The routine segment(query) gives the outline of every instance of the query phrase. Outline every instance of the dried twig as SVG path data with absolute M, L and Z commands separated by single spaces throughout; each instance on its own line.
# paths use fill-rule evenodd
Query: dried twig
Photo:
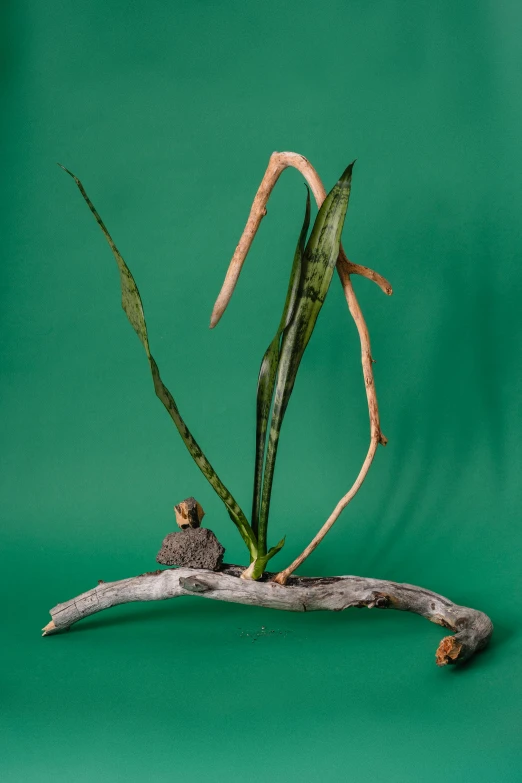
M 341 513 L 357 493 L 365 479 L 373 460 L 379 444 L 386 445 L 387 440 L 381 431 L 378 407 L 372 366 L 373 362 L 368 331 L 364 318 L 351 283 L 350 275 L 342 265 L 338 265 L 338 269 L 348 306 L 356 324 L 359 333 L 361 348 L 361 356 L 370 420 L 370 442 L 367 454 L 356 480 L 350 489 L 339 501 L 326 521 L 313 539 L 298 557 L 285 569 L 278 574 L 274 580 L 280 584 L 285 584 L 288 578 L 306 559 L 317 547 L 337 520 Z
M 275 152 L 271 155 L 267 169 L 254 199 L 247 223 L 228 268 L 223 285 L 214 306 L 210 321 L 210 328 L 214 328 L 221 318 L 230 300 L 238 280 L 244 261 L 263 218 L 267 213 L 266 206 L 272 191 L 282 172 L 289 167 L 295 168 L 301 173 L 308 183 L 319 207 L 322 203 L 326 195 L 324 187 L 316 171 L 309 161 L 302 155 L 291 152 Z M 349 262 L 341 246 L 338 265 L 345 265 L 349 274 L 358 274 L 373 281 L 388 295 L 392 295 L 392 288 L 390 283 L 378 273 L 366 267 Z
M 280 584 L 285 584 L 290 575 L 296 570 L 319 544 L 333 525 L 341 513 L 358 491 L 368 472 L 379 444 L 386 445 L 387 440 L 381 431 L 372 365 L 373 361 L 368 330 L 351 282 L 350 274 L 358 274 L 376 282 L 386 294 L 391 295 L 392 289 L 388 281 L 373 270 L 349 262 L 341 246 L 337 267 L 350 313 L 354 319 L 359 335 L 361 347 L 361 358 L 370 419 L 370 445 L 365 459 L 356 480 L 348 492 L 341 498 L 320 530 L 308 546 L 285 570 L 280 572 L 273 580 Z M 326 191 L 316 171 L 304 156 L 290 152 L 273 152 L 269 164 L 255 197 L 247 223 L 229 266 L 222 288 L 214 306 L 210 323 L 211 329 L 218 323 L 226 308 L 235 288 L 241 269 L 263 217 L 267 214 L 266 205 L 273 189 L 282 172 L 289 167 L 294 167 L 304 176 L 312 191 L 319 208 L 326 197 Z

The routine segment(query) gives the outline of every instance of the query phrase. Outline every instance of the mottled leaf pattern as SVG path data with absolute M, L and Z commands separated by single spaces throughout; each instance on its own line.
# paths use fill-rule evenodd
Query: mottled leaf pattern
M 293 317 L 298 296 L 301 271 L 301 265 L 310 219 L 310 195 L 308 187 L 304 221 L 296 249 L 290 276 L 284 308 L 276 334 L 264 354 L 259 373 L 257 391 L 256 428 L 256 449 L 252 515 L 251 523 L 255 534 L 257 535 L 261 497 L 264 457 L 265 453 L 267 425 L 271 407 L 281 347 L 281 336 Z
M 238 529 L 248 548 L 253 559 L 257 554 L 257 541 L 251 527 L 236 501 L 221 481 L 194 438 L 183 420 L 173 397 L 161 379 L 158 367 L 150 351 L 147 330 L 141 298 L 133 277 L 79 179 L 67 169 L 61 166 L 74 180 L 89 208 L 99 225 L 112 251 L 119 269 L 122 295 L 122 306 L 130 322 L 142 343 L 148 358 L 156 394 L 167 410 L 178 430 L 189 452 L 200 469 L 227 508 L 230 517 Z
M 299 290 L 294 313 L 283 334 L 279 360 L 274 402 L 265 463 L 258 530 L 258 550 L 260 558 L 266 554 L 266 536 L 274 470 L 281 427 L 300 363 L 328 291 L 339 251 L 340 239 L 349 200 L 353 162 L 345 171 L 325 200 L 317 216 L 302 259 Z

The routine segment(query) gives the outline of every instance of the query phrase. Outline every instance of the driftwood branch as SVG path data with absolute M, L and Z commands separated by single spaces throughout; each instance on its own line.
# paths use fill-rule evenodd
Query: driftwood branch
M 391 609 L 416 613 L 437 624 L 454 631 L 456 635 L 443 637 L 436 653 L 436 661 L 439 666 L 464 662 L 488 644 L 493 628 L 490 619 L 482 612 L 455 604 L 442 596 L 416 586 L 375 579 L 350 576 L 323 578 L 290 577 L 287 585 L 276 584 L 267 573 L 264 581 L 241 580 L 242 567 L 227 564 L 220 572 L 185 568 L 161 570 L 114 582 L 103 583 L 73 599 L 57 605 L 50 612 L 52 619 L 43 630 L 43 635 L 48 636 L 68 629 L 79 620 L 114 606 L 132 602 L 154 601 L 191 595 L 217 600 L 297 612 L 325 610 L 340 611 L 353 607 Z
M 341 245 L 337 266 L 348 307 L 357 327 L 361 348 L 361 357 L 370 421 L 370 444 L 361 469 L 352 487 L 339 501 L 326 521 L 308 546 L 288 567 L 275 576 L 274 581 L 284 586 L 289 577 L 315 549 L 327 534 L 343 510 L 351 501 L 362 485 L 372 463 L 379 444 L 386 445 L 387 441 L 381 430 L 378 406 L 373 373 L 373 361 L 369 333 L 351 282 L 350 274 L 358 274 L 376 282 L 386 294 L 391 295 L 392 289 L 388 281 L 373 270 L 354 264 L 348 260 Z M 309 185 L 320 208 L 326 196 L 326 191 L 315 169 L 304 156 L 290 152 L 274 152 L 269 161 L 268 167 L 256 194 L 247 223 L 229 266 L 222 288 L 214 306 L 210 323 L 211 329 L 218 323 L 226 308 L 235 288 L 244 262 L 263 217 L 267 214 L 266 205 L 272 191 L 282 172 L 289 167 L 297 168 Z

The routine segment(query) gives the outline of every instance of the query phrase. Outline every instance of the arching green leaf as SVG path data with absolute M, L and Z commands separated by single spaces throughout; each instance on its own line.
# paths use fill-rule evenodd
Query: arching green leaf
M 298 297 L 303 253 L 310 220 L 310 194 L 307 187 L 307 196 L 304 220 L 295 253 L 288 286 L 284 308 L 276 334 L 267 349 L 263 357 L 258 378 L 256 416 L 256 449 L 252 515 L 251 523 L 255 534 L 257 535 L 261 497 L 261 492 L 265 451 L 267 425 L 271 407 L 281 347 L 281 337 L 284 330 L 293 318 Z
M 265 462 L 259 521 L 258 540 L 259 558 L 266 554 L 266 536 L 274 470 L 281 427 L 300 363 L 329 288 L 334 268 L 338 257 L 341 234 L 348 205 L 353 167 L 351 163 L 326 198 L 317 216 L 303 255 L 299 289 L 292 319 L 284 329 L 279 359 L 273 409 Z
M 150 351 L 148 336 L 141 298 L 132 274 L 118 250 L 95 207 L 90 200 L 80 180 L 67 169 L 59 164 L 74 180 L 101 229 L 111 249 L 119 269 L 122 295 L 122 306 L 131 324 L 138 336 L 145 350 L 149 363 L 156 394 L 166 408 L 190 454 L 201 471 L 225 505 L 230 517 L 238 529 L 249 550 L 251 557 L 255 559 L 257 552 L 257 541 L 252 529 L 240 507 L 218 476 L 189 430 L 180 413 L 173 397 L 161 379 L 158 367 Z

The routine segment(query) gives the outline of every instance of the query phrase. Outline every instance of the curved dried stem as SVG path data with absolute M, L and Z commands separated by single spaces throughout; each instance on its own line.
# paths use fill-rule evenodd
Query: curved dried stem
M 361 357 L 370 421 L 370 443 L 367 454 L 360 471 L 354 483 L 348 492 L 341 498 L 328 518 L 311 542 L 295 560 L 285 569 L 278 574 L 273 580 L 280 584 L 285 584 L 290 576 L 307 558 L 317 547 L 329 531 L 344 509 L 357 493 L 365 479 L 373 460 L 379 444 L 386 445 L 387 441 L 380 428 L 380 421 L 373 372 L 370 340 L 368 330 L 362 312 L 351 283 L 350 275 L 347 271 L 345 266 L 338 264 L 338 270 L 348 306 L 359 333 L 361 348 Z
M 229 265 L 223 285 L 214 306 L 210 322 L 210 328 L 214 328 L 221 318 L 230 300 L 236 285 L 244 262 L 263 217 L 267 214 L 266 205 L 272 191 L 282 172 L 289 166 L 299 170 L 309 185 L 319 207 L 327 196 L 324 187 L 315 169 L 304 156 L 291 152 L 275 152 L 271 155 L 267 169 L 254 199 L 248 220 L 242 235 Z M 338 263 L 338 267 L 345 265 L 349 274 L 357 274 L 373 281 L 388 295 L 392 295 L 392 288 L 390 283 L 378 273 L 366 267 L 349 262 L 341 246 Z
M 343 510 L 357 493 L 363 482 L 373 461 L 378 445 L 386 445 L 387 441 L 381 430 L 373 372 L 373 361 L 368 330 L 351 282 L 350 274 L 358 274 L 376 282 L 387 295 L 391 295 L 392 288 L 389 282 L 375 271 L 353 263 L 348 260 L 341 245 L 337 267 L 349 310 L 355 322 L 360 337 L 362 366 L 368 405 L 370 424 L 370 445 L 361 469 L 352 487 L 339 501 L 330 515 L 315 537 L 305 549 L 289 566 L 274 577 L 276 583 L 285 584 L 290 576 L 316 548 L 331 528 Z M 301 173 L 309 185 L 319 208 L 326 197 L 326 192 L 317 172 L 304 156 L 290 152 L 273 152 L 266 171 L 255 197 L 248 220 L 229 266 L 222 288 L 214 306 L 210 324 L 211 329 L 218 323 L 231 298 L 244 262 L 263 217 L 267 214 L 266 205 L 273 189 L 282 172 L 289 167 L 294 167 Z

